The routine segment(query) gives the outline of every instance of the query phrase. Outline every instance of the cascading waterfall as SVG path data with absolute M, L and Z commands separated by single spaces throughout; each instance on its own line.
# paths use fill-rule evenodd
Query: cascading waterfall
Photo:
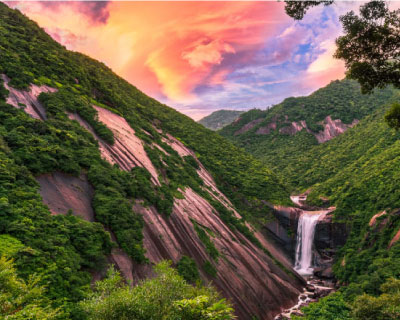
M 295 265 L 294 269 L 301 275 L 310 275 L 313 273 L 312 262 L 313 254 L 312 249 L 314 240 L 315 228 L 319 218 L 324 214 L 319 213 L 307 212 L 303 212 L 298 221 L 297 238 L 296 248 Z

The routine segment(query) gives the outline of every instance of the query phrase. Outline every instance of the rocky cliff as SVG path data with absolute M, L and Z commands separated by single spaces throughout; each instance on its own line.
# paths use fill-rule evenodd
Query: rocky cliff
M 298 229 L 298 222 L 301 215 L 308 212 L 322 214 L 316 225 L 314 240 L 314 264 L 316 267 L 314 271 L 316 275 L 328 278 L 333 277 L 332 269 L 333 259 L 338 249 L 343 246 L 346 242 L 349 232 L 348 226 L 344 223 L 333 222 L 332 215 L 335 209 L 334 207 L 327 209 L 307 207 L 304 202 L 307 197 L 303 196 L 304 200 L 299 200 L 299 197 L 291 197 L 296 207 L 291 207 L 275 206 L 274 211 L 276 219 L 265 224 L 264 228 L 266 233 L 275 240 L 277 245 L 281 247 L 294 264 L 296 245 L 296 240 Z
M 216 209 L 205 199 L 190 188 L 180 190 L 182 197 L 174 200 L 172 213 L 168 218 L 152 206 L 145 205 L 138 199 L 132 206 L 134 211 L 142 216 L 145 223 L 143 245 L 150 264 L 137 264 L 120 248 L 114 248 L 108 260 L 117 266 L 125 278 L 134 282 L 141 278 L 153 275 L 151 265 L 165 259 L 170 259 L 176 264 L 184 254 L 194 258 L 200 269 L 203 280 L 210 281 L 228 298 L 233 302 L 237 313 L 241 319 L 248 319 L 253 315 L 261 319 L 272 319 L 274 315 L 295 302 L 304 282 L 291 268 L 290 263 L 281 255 L 275 247 L 256 231 L 255 235 L 263 245 L 264 251 L 251 242 L 239 232 L 235 231 L 222 221 Z M 107 126 L 113 133 L 115 142 L 112 146 L 99 137 L 88 123 L 76 113 L 67 113 L 70 119 L 76 121 L 84 128 L 90 132 L 97 141 L 102 157 L 111 164 L 117 164 L 120 169 L 128 171 L 137 166 L 145 168 L 150 173 L 153 186 L 160 186 L 159 173 L 146 153 L 142 140 L 135 135 L 135 131 L 124 118 L 104 108 L 93 106 L 97 112 L 98 120 Z M 88 221 L 96 221 L 96 214 L 91 205 L 95 191 L 89 182 L 85 173 L 77 177 L 60 172 L 55 172 L 36 176 L 43 201 L 53 214 L 66 214 L 70 212 Z M 163 133 L 163 140 L 182 157 L 190 155 L 195 158 L 198 165 L 197 173 L 204 183 L 204 190 L 227 209 L 232 210 L 237 218 L 242 218 L 227 197 L 219 190 L 212 176 L 197 158 L 196 154 L 171 135 Z M 8 79 L 4 77 L 6 87 L 10 92 L 7 102 L 17 108 L 23 108 L 31 116 L 42 121 L 47 119 L 45 109 L 37 99 L 39 92 L 56 92 L 50 87 L 31 86 L 30 91 L 21 91 L 8 86 Z M 211 258 L 194 227 L 194 223 L 202 227 L 210 234 L 213 243 L 220 254 L 220 258 L 214 262 L 217 273 L 215 279 L 200 268 Z M 153 147 L 168 153 L 159 145 L 153 142 Z M 266 250 L 271 251 L 276 257 L 267 254 Z M 115 236 L 111 233 L 113 241 L 117 243 Z M 101 277 L 101 273 L 96 273 L 95 278 Z M 155 129 L 162 133 L 160 127 Z

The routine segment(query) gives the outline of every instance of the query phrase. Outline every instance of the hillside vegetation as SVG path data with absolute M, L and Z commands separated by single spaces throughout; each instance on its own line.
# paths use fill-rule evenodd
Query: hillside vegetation
M 208 128 L 212 130 L 218 130 L 224 127 L 225 126 L 230 124 L 236 120 L 243 112 L 244 111 L 228 110 L 218 110 L 205 117 L 197 122 Z
M 221 129 L 220 134 L 226 137 L 263 161 L 278 172 L 284 171 L 288 166 L 301 165 L 301 161 L 297 161 L 296 157 L 306 152 L 318 143 L 315 134 L 324 130 L 323 122 L 329 115 L 333 120 L 340 119 L 343 124 L 350 125 L 355 119 L 360 120 L 371 113 L 391 99 L 393 94 L 393 89 L 376 90 L 375 94 L 367 95 L 361 94 L 359 85 L 355 81 L 345 80 L 332 82 L 327 86 L 318 90 L 309 96 L 294 98 L 289 98 L 267 110 L 252 110 L 241 115 L 238 121 Z M 289 128 L 292 122 L 300 123 L 305 122 L 307 129 L 300 128 L 301 131 L 288 133 L 284 128 Z M 284 178 L 295 186 L 301 179 L 298 171 L 288 177 L 285 171 Z M 250 128 L 244 131 L 242 130 L 246 125 Z M 271 126 L 269 130 L 263 131 L 262 128 L 267 128 Z
M 384 117 L 392 102 L 399 101 L 400 92 L 390 87 L 383 90 L 376 90 L 372 95 L 361 95 L 358 85 L 352 81 L 345 80 L 334 82 L 308 97 L 286 99 L 283 103 L 265 111 L 253 110 L 241 115 L 241 120 L 221 130 L 221 134 L 227 137 L 279 171 L 282 178 L 289 182 L 293 192 L 310 192 L 307 199 L 309 205 L 322 206 L 335 206 L 334 221 L 346 223 L 351 231 L 346 243 L 335 258 L 334 272 L 337 279 L 343 286 L 338 293 L 309 306 L 304 311 L 308 320 L 325 319 L 397 319 L 400 311 L 394 307 L 398 302 L 398 285 L 400 257 L 400 201 L 400 132 L 388 127 Z M 360 120 L 358 124 L 329 141 L 319 144 L 313 135 L 304 129 L 292 135 L 279 133 L 278 128 L 286 125 L 284 119 L 287 115 L 288 122 L 305 120 L 308 128 L 315 132 L 321 129 L 318 122 L 328 115 L 340 119 L 345 123 L 351 123 L 355 118 Z M 277 129 L 266 135 L 258 135 L 256 131 L 272 121 L 277 122 Z M 245 133 L 235 133 L 246 124 L 260 118 L 264 119 Z M 382 213 L 373 224 L 372 216 Z

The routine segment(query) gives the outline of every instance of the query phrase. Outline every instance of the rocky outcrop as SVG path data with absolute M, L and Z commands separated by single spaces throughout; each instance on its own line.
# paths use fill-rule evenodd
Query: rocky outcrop
M 122 170 L 128 171 L 134 167 L 139 166 L 146 168 L 152 176 L 152 183 L 159 185 L 158 174 L 151 161 L 145 151 L 142 141 L 135 135 L 135 131 L 131 128 L 124 118 L 117 115 L 106 109 L 94 106 L 98 113 L 98 119 L 102 122 L 107 125 L 114 135 L 114 144 L 110 145 L 97 136 L 94 131 L 86 121 L 81 118 L 78 114 L 68 114 L 69 118 L 77 121 L 85 128 L 91 132 L 98 141 L 102 157 L 112 164 L 117 163 Z
M 86 175 L 82 174 L 78 177 L 73 176 L 59 172 L 53 172 L 55 173 L 41 175 L 36 178 L 40 185 L 40 193 L 43 199 L 43 201 L 49 208 L 52 214 L 66 214 L 71 210 L 73 214 L 79 216 L 88 221 L 94 221 L 94 214 L 91 203 L 94 193 L 93 189 L 87 179 Z
M 389 244 L 388 248 L 391 248 L 396 242 L 400 240 L 400 228 L 398 231 L 392 239 Z
M 332 120 L 334 119 L 329 115 L 322 121 L 318 123 L 323 126 L 323 130 L 316 133 L 309 129 L 305 120 L 288 122 L 288 115 L 285 115 L 285 119 L 281 124 L 287 124 L 279 129 L 279 133 L 289 135 L 294 135 L 304 129 L 309 133 L 314 135 L 318 142 L 319 143 L 323 143 L 330 140 L 335 137 L 343 133 L 348 129 L 356 125 L 360 121 L 355 118 L 351 124 L 345 124 L 339 119 Z M 265 126 L 259 127 L 255 133 L 259 135 L 269 135 L 272 131 L 277 129 L 277 125 L 278 121 L 276 116 L 272 120 L 272 122 Z M 234 135 L 238 135 L 244 133 L 248 131 L 260 123 L 264 120 L 264 118 L 260 118 L 247 123 L 241 128 L 234 133 Z
M 304 129 L 311 133 L 311 132 L 308 128 L 306 122 L 303 120 L 302 120 L 298 122 L 293 122 L 288 126 L 283 127 L 279 129 L 279 132 L 282 134 L 294 135 L 298 132 Z
M 246 124 L 241 128 L 234 133 L 234 135 L 237 135 L 242 134 L 248 131 L 264 120 L 264 118 L 260 118 L 249 122 Z
M 274 206 L 274 213 L 275 219 L 267 222 L 264 226 L 266 232 L 268 237 L 275 241 L 275 242 L 285 253 L 290 259 L 293 266 L 294 261 L 296 242 L 296 234 L 297 230 L 298 220 L 303 210 L 298 208 L 292 207 Z
M 370 227 L 374 227 L 376 224 L 376 220 L 380 217 L 387 214 L 386 210 L 383 211 L 378 213 L 373 216 L 370 221 L 369 224 Z
M 331 116 L 327 116 L 323 122 L 321 123 L 324 127 L 324 130 L 319 132 L 315 134 L 314 135 L 318 141 L 318 143 L 323 143 L 330 140 L 335 137 L 345 132 L 347 129 L 352 127 L 356 125 L 356 124 L 360 121 L 356 119 L 355 118 L 351 124 L 344 124 L 340 119 L 332 120 Z
M 261 135 L 268 135 L 272 130 L 276 130 L 277 126 L 276 122 L 271 122 L 266 126 L 260 127 L 256 132 L 256 134 Z
M 38 86 L 32 83 L 28 91 L 16 89 L 8 85 L 10 80 L 7 76 L 3 74 L 2 78 L 4 82 L 4 86 L 9 92 L 6 102 L 11 105 L 15 107 L 20 109 L 24 109 L 24 111 L 35 119 L 46 120 L 46 114 L 44 108 L 38 100 L 38 96 L 43 92 L 48 93 L 57 91 L 56 89 L 45 85 L 43 86 Z
M 331 268 L 335 254 L 336 254 L 338 249 L 344 245 L 350 231 L 347 223 L 333 222 L 333 214 L 327 214 L 324 218 L 317 223 L 315 232 L 314 241 L 315 249 L 316 253 L 315 258 L 315 264 L 320 268 L 316 271 L 319 276 L 328 278 L 333 277 L 333 274 Z

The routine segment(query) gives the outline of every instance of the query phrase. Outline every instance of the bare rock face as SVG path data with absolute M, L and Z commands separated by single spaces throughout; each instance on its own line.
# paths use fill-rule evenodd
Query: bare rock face
M 276 122 L 272 122 L 267 125 L 268 126 L 260 127 L 256 132 L 256 134 L 263 135 L 268 135 L 272 130 L 276 130 L 277 124 L 276 126 Z
M 287 256 L 291 258 L 292 264 L 294 261 L 296 242 L 296 236 L 298 220 L 303 210 L 299 208 L 291 207 L 276 206 L 274 209 L 274 215 L 276 219 L 267 223 L 264 227 L 269 237 L 273 239 L 280 248 L 285 252 Z
M 294 272 L 288 275 L 277 263 L 238 232 L 234 232 L 221 220 L 218 213 L 209 203 L 190 188 L 180 190 L 184 198 L 175 200 L 172 213 L 168 218 L 152 207 L 144 207 L 139 200 L 133 204 L 133 210 L 142 215 L 145 222 L 143 244 L 146 251 L 146 256 L 152 264 L 168 258 L 176 264 L 184 254 L 195 259 L 204 282 L 212 281 L 225 297 L 231 300 L 240 319 L 250 319 L 253 315 L 263 320 L 273 319 L 273 316 L 294 303 L 305 284 L 304 280 Z M 144 150 L 142 142 L 123 118 L 103 108 L 95 107 L 98 112 L 98 118 L 114 132 L 115 142 L 112 147 L 97 137 L 90 126 L 77 115 L 70 114 L 69 117 L 76 120 L 94 135 L 99 142 L 102 156 L 112 163 L 118 163 L 123 171 L 138 165 L 146 168 L 152 175 L 153 184 L 159 184 L 158 174 Z M 121 249 L 114 249 L 110 257 L 110 262 L 115 263 L 127 280 L 134 282 L 145 277 L 152 276 L 151 264 L 137 266 Z M 208 188 L 205 188 L 214 198 L 233 211 L 236 216 L 241 217 L 230 202 L 218 188 L 212 176 L 199 161 L 198 173 Z M 70 201 L 75 201 L 63 195 L 68 195 L 73 186 L 63 180 L 59 182 L 47 178 L 46 182 L 50 187 L 53 183 L 61 190 L 55 195 L 44 191 L 50 198 L 47 202 L 66 203 L 64 207 L 71 207 Z M 218 261 L 213 261 L 194 229 L 193 221 L 209 231 L 210 237 L 220 254 Z M 168 134 L 164 140 L 182 156 L 191 155 L 196 159 L 194 152 Z M 271 253 L 290 270 L 290 263 L 277 254 L 278 250 L 257 231 L 256 236 Z M 213 279 L 202 269 L 205 261 L 212 261 L 217 271 L 217 276 Z
M 372 227 L 376 225 L 376 220 L 380 217 L 387 214 L 386 210 L 383 211 L 378 213 L 374 215 L 371 219 L 369 223 L 369 226 Z
M 391 248 L 396 242 L 400 240 L 400 229 L 399 229 L 395 236 L 393 238 L 390 242 L 388 247 Z
M 290 125 L 290 126 L 283 127 L 278 131 L 283 134 L 294 135 L 298 132 L 306 128 L 307 132 L 311 132 L 307 127 L 306 121 L 302 120 L 298 122 L 292 122 Z
M 139 166 L 146 168 L 151 174 L 153 183 L 159 185 L 158 176 L 157 172 L 147 155 L 144 149 L 142 141 L 136 136 L 134 130 L 129 125 L 124 118 L 117 115 L 106 109 L 94 106 L 98 113 L 99 120 L 105 124 L 113 132 L 115 141 L 112 146 L 108 144 L 98 137 L 88 123 L 77 114 L 68 114 L 69 118 L 77 121 L 85 128 L 91 132 L 98 141 L 103 158 L 112 164 L 117 163 L 121 169 L 128 171 L 134 167 Z
M 41 92 L 53 92 L 58 91 L 55 89 L 48 86 L 39 86 L 31 84 L 29 91 L 19 90 L 12 87 L 7 84 L 10 80 L 7 76 L 3 74 L 2 78 L 4 82 L 4 87 L 9 91 L 9 95 L 6 101 L 8 104 L 12 105 L 17 108 L 22 109 L 31 116 L 36 119 L 46 120 L 46 116 L 45 109 L 37 99 Z
M 356 125 L 359 121 L 360 120 L 355 119 L 352 123 L 348 125 L 343 123 L 340 119 L 332 120 L 331 116 L 327 116 L 324 121 L 324 130 L 315 134 L 314 134 L 320 144 L 330 140 L 346 131 L 347 129 L 352 127 Z
M 86 176 L 82 174 L 80 177 L 76 177 L 59 172 L 41 175 L 36 178 L 40 185 L 40 193 L 43 199 L 43 201 L 49 208 L 52 214 L 66 214 L 70 209 L 75 215 L 79 216 L 88 221 L 94 221 L 94 214 L 91 203 L 94 193 L 93 189 L 89 183 Z
M 315 243 L 316 249 L 320 251 L 329 250 L 329 249 L 333 250 L 344 245 L 346 241 L 349 231 L 348 226 L 344 223 L 334 222 L 332 221 L 333 215 L 327 214 L 324 218 L 317 223 L 315 234 Z
M 242 134 L 248 131 L 264 120 L 263 118 L 259 118 L 261 119 L 256 119 L 246 124 L 240 129 L 235 132 L 234 135 L 237 135 Z
M 204 199 L 188 188 L 183 193 L 185 199 L 176 199 L 171 217 L 166 218 L 158 213 L 154 208 L 145 208 L 139 204 L 134 205 L 134 211 L 142 214 L 146 224 L 144 232 L 144 243 L 148 259 L 155 263 L 163 259 L 169 259 L 177 263 L 183 254 L 193 257 L 199 267 L 203 279 L 207 281 L 212 280 L 215 286 L 234 303 L 237 314 L 243 319 L 248 319 L 252 315 L 256 315 L 261 319 L 270 319 L 284 307 L 288 306 L 296 300 L 303 283 L 300 277 L 294 279 L 279 268 L 266 254 L 256 247 L 240 234 L 235 233 L 221 220 L 213 207 Z M 215 266 L 218 272 L 217 278 L 212 279 L 200 268 L 207 260 L 211 260 L 193 227 L 192 219 L 200 225 L 210 230 L 211 234 L 216 235 L 212 239 L 221 256 Z

